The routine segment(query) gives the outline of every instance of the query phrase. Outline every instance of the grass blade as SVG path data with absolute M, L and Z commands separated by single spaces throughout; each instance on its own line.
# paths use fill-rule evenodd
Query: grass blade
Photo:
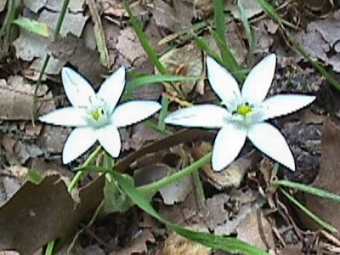
M 296 206 L 301 210 L 309 217 L 319 225 L 332 233 L 337 233 L 337 229 L 333 226 L 326 222 L 321 219 L 316 215 L 309 210 L 292 196 L 287 192 L 283 189 L 280 189 L 281 192 Z
M 130 18 L 130 22 L 143 48 L 147 54 L 149 58 L 152 63 L 157 69 L 161 74 L 166 74 L 168 73 L 166 69 L 163 64 L 159 61 L 158 55 L 154 48 L 152 47 L 148 38 L 144 32 L 143 27 L 141 23 L 138 18 L 134 16 L 126 0 L 124 0 L 124 7 L 128 14 Z
M 245 8 L 241 2 L 242 1 L 238 1 L 238 7 L 240 14 L 240 21 L 242 22 L 245 32 L 249 45 L 250 49 L 250 53 L 252 53 L 252 52 L 255 47 L 255 42 L 253 32 L 252 32 L 250 24 L 245 12 Z
M 164 132 L 166 128 L 166 125 L 164 121 L 165 117 L 168 115 L 169 101 L 167 97 L 163 96 L 161 102 L 162 107 L 160 112 L 158 124 L 158 129 L 162 132 Z
M 216 52 L 211 49 L 208 42 L 202 37 L 195 36 L 195 42 L 198 48 L 199 48 L 203 51 L 207 53 L 210 57 L 214 58 L 220 65 L 224 65 L 223 61 L 220 56 Z
M 289 181 L 287 180 L 281 180 L 273 182 L 273 185 L 276 185 L 284 187 L 291 188 L 307 193 L 323 198 L 334 201 L 338 203 L 340 203 L 340 196 L 318 188 L 313 187 L 298 183 Z
M 213 1 L 214 13 L 214 17 L 216 32 L 219 37 L 225 42 L 224 37 L 225 39 L 225 32 L 226 32 L 224 8 L 224 0 L 215 0 Z
M 220 250 L 235 254 L 239 253 L 247 255 L 268 255 L 267 253 L 257 248 L 239 240 L 235 238 L 218 236 L 207 233 L 193 231 L 172 223 L 163 218 L 153 207 L 147 198 L 139 191 L 135 188 L 130 179 L 123 175 L 116 173 L 113 173 L 115 179 L 117 180 L 121 187 L 135 204 L 143 210 L 161 222 L 165 224 L 180 235 L 186 238 L 191 240 L 202 244 L 216 250 Z

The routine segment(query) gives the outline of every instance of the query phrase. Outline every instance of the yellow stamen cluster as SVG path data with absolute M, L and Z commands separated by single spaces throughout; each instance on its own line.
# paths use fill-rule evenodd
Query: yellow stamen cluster
M 91 114 L 92 118 L 96 121 L 98 121 L 103 117 L 104 113 L 104 109 L 102 108 L 97 108 L 95 111 L 91 112 Z
M 252 114 L 253 110 L 251 106 L 250 105 L 246 103 L 247 104 L 239 105 L 237 108 L 236 112 L 241 115 L 245 117 L 246 117 Z

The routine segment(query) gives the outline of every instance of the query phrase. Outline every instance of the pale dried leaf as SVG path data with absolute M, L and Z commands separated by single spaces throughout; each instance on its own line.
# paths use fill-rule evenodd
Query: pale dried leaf
M 231 12 L 235 18 L 240 19 L 240 12 L 236 2 L 238 2 L 244 7 L 245 17 L 249 19 L 263 12 L 263 10 L 257 1 L 251 0 L 240 0 L 236 1 L 228 1 L 226 5 L 226 10 L 231 11 Z
M 162 252 L 163 255 L 174 255 L 172 254 L 181 255 L 207 255 L 211 254 L 211 250 L 207 247 L 200 244 L 196 242 L 191 241 L 180 236 L 175 233 L 173 233 L 165 240 L 165 244 L 163 249 Z
M 146 54 L 137 37 L 134 31 L 131 27 L 127 27 L 121 31 L 116 47 L 117 49 L 122 55 L 124 57 L 131 63 L 132 63 L 138 60 L 138 62 L 144 62 L 147 58 Z
M 33 98 L 35 87 L 28 83 L 20 76 L 13 76 L 9 78 L 7 83 L 5 80 L 0 80 L 0 119 L 11 120 L 31 120 L 32 116 L 33 102 L 34 98 Z M 43 97 L 45 101 L 41 104 L 40 113 L 45 113 L 49 112 L 55 108 L 53 101 L 50 99 L 53 97 L 49 94 Z M 43 95 L 47 91 L 47 87 L 45 85 L 41 85 L 37 95 Z

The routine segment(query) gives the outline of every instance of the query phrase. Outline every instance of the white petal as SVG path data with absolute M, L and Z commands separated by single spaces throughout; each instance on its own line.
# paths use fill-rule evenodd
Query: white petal
M 63 163 L 66 164 L 72 161 L 88 150 L 96 141 L 96 136 L 95 132 L 92 128 L 88 127 L 81 127 L 74 129 L 70 134 L 65 143 L 63 151 Z
M 227 110 L 222 107 L 214 105 L 198 105 L 178 110 L 168 115 L 165 119 L 165 123 L 189 127 L 217 128 L 221 127 L 225 124 L 226 120 L 230 115 Z
M 86 79 L 84 78 L 79 74 L 73 70 L 69 68 L 66 67 L 62 69 L 62 79 L 65 91 L 66 94 L 70 102 L 75 106 L 87 106 L 89 103 L 89 98 L 95 95 L 95 93 L 93 89 Z
M 121 149 L 121 141 L 119 132 L 117 128 L 112 125 L 108 125 L 96 130 L 98 140 L 103 147 L 111 156 L 115 158 L 118 157 Z
M 209 57 L 207 57 L 207 65 L 208 77 L 210 84 L 217 95 L 219 96 L 223 103 L 227 103 L 234 100 L 236 98 L 240 96 L 240 90 L 237 82 L 229 72 L 223 67 L 216 62 L 213 58 Z
M 245 143 L 246 137 L 246 130 L 238 128 L 232 124 L 228 124 L 221 129 L 218 133 L 214 143 L 213 149 L 212 162 L 212 166 L 215 171 L 219 171 L 222 170 L 232 162 L 237 156 Z
M 143 120 L 149 117 L 158 111 L 161 107 L 159 103 L 151 101 L 141 101 L 135 100 L 137 101 L 131 101 L 120 105 L 115 109 L 113 114 L 112 117 L 112 123 L 117 127 L 121 127 L 133 124 Z
M 107 78 L 101 86 L 99 90 L 97 95 L 103 99 L 113 109 L 119 100 L 122 94 L 125 84 L 125 69 L 124 67 L 120 67 L 120 68 Z
M 64 108 L 58 109 L 40 117 L 39 118 L 40 121 L 55 125 L 70 126 L 83 126 L 87 125 L 86 119 L 85 118 L 86 114 L 85 109 L 74 107 L 68 107 Z
M 306 106 L 311 103 L 315 100 L 315 96 L 297 95 L 276 95 L 265 100 L 262 105 L 263 107 L 264 112 L 264 116 L 263 120 L 264 120 L 288 114 L 298 110 Z
M 273 126 L 267 123 L 258 123 L 251 127 L 248 131 L 248 137 L 257 148 L 270 157 L 278 162 L 294 171 L 295 171 L 295 165 L 294 158 L 287 143 L 285 139 L 279 131 Z
M 242 90 L 242 97 L 247 100 L 251 103 L 258 103 L 263 101 L 267 94 L 271 85 L 274 75 L 276 63 L 276 58 L 275 54 L 271 54 L 258 63 L 250 72 L 247 77 L 243 85 Z

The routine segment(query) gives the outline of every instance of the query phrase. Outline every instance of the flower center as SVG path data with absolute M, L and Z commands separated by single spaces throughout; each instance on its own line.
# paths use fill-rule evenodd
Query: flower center
M 101 121 L 99 120 L 103 118 L 105 113 L 103 108 L 100 107 L 98 108 L 94 111 L 90 113 L 92 118 L 96 121 Z
M 90 104 L 87 109 L 87 120 L 89 124 L 90 125 L 94 127 L 100 127 L 105 125 L 109 123 L 110 121 L 110 113 L 108 105 L 104 102 L 104 100 L 96 96 L 90 98 Z
M 242 104 L 237 106 L 236 111 L 233 112 L 233 114 L 238 114 L 244 117 L 247 117 L 253 114 L 254 113 L 253 108 L 253 106 L 246 102 L 247 103 Z

